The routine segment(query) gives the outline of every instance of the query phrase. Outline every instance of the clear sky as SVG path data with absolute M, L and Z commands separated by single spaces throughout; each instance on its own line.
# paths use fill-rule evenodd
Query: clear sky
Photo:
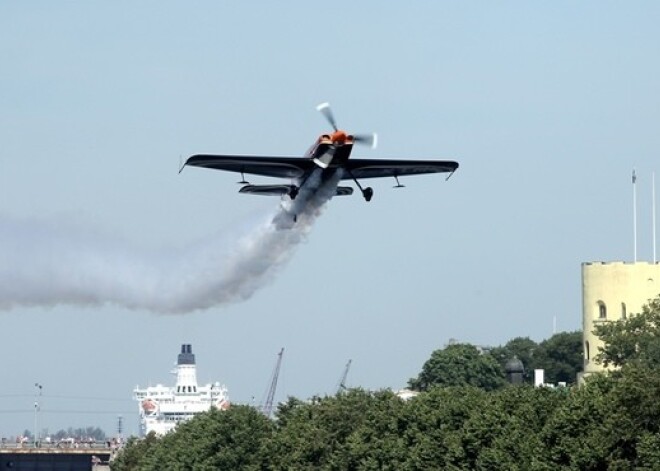
M 277 398 L 333 393 L 347 359 L 353 360 L 347 384 L 375 389 L 404 387 L 434 350 L 450 339 L 495 346 L 520 335 L 539 341 L 551 335 L 555 316 L 558 331 L 581 328 L 580 262 L 633 259 L 631 168 L 638 169 L 639 259 L 651 260 L 651 171 L 660 171 L 660 4 L 648 1 L 632 2 L 344 2 L 44 2 L 0 2 L 0 330 L 3 356 L 0 398 L 0 435 L 12 435 L 33 428 L 34 383 L 43 384 L 39 428 L 97 425 L 112 433 L 121 414 L 128 434 L 137 431 L 137 406 L 130 398 L 136 385 L 174 382 L 170 372 L 182 343 L 192 343 L 200 382 L 225 382 L 234 402 L 262 401 L 280 347 L 286 348 Z M 238 194 L 237 175 L 193 167 L 177 175 L 179 160 L 195 153 L 300 155 L 328 126 L 314 106 L 329 100 L 340 125 L 352 132 L 379 132 L 379 148 L 355 148 L 355 157 L 456 159 L 462 166 L 449 181 L 437 175 L 406 178 L 406 189 L 394 190 L 390 179 L 369 182 L 376 192 L 370 204 L 357 195 L 332 199 L 288 259 L 259 276 L 248 298 L 182 314 L 166 314 L 104 302 L 104 293 L 84 304 L 54 304 L 46 292 L 75 280 L 96 284 L 79 265 L 90 252 L 106 251 L 103 275 L 140 289 L 153 273 L 138 276 L 123 269 L 129 260 L 175 259 L 179 262 L 155 264 L 165 285 L 154 284 L 153 299 L 170 296 L 177 279 L 195 287 L 230 269 L 222 263 L 242 254 L 243 243 L 279 205 L 279 199 Z M 212 245 L 230 255 L 197 270 L 198 247 Z M 18 304 L 12 304 L 22 286 L 29 287 Z

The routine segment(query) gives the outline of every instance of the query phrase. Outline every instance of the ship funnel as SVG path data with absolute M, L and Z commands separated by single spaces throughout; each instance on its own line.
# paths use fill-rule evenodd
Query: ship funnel
M 178 356 L 177 365 L 195 365 L 195 356 L 192 352 L 192 348 L 191 344 L 182 344 L 181 348 L 181 352 Z

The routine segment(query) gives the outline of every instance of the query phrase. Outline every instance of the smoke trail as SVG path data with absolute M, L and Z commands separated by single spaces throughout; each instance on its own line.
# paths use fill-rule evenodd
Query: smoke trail
M 140 250 L 126 243 L 71 224 L 37 222 L 3 218 L 0 222 L 0 308 L 5 310 L 20 306 L 51 306 L 59 304 L 90 305 L 113 304 L 133 309 L 145 309 L 162 313 L 183 313 L 247 299 L 268 282 L 291 257 L 297 245 L 304 240 L 329 199 L 334 196 L 340 174 L 322 182 L 318 172 L 312 175 L 295 200 L 282 203 L 276 212 L 232 244 L 220 237 L 214 237 L 183 249 L 150 251 Z

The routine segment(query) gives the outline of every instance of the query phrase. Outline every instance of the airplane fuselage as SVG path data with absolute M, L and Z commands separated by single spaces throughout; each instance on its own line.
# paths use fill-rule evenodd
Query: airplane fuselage
M 330 166 L 337 167 L 346 163 L 349 158 L 352 151 L 352 144 L 349 144 L 338 147 L 323 143 L 318 143 L 311 147 L 306 156 L 312 159 L 322 159 L 326 156 L 332 156 L 332 161 Z
M 353 136 L 346 134 L 344 131 L 338 130 L 331 134 L 323 134 L 317 140 L 308 150 L 305 154 L 305 157 L 313 161 L 315 165 L 300 178 L 296 182 L 298 187 L 288 194 L 294 199 L 299 191 L 303 189 L 312 174 L 320 175 L 321 182 L 324 182 L 336 176 L 337 172 L 344 168 L 350 157 L 353 147 Z M 337 195 L 348 195 L 352 194 L 352 188 L 348 187 L 337 187 Z
M 318 167 L 325 168 L 344 166 L 350 157 L 353 146 L 353 136 L 347 134 L 343 131 L 339 130 L 333 133 L 321 135 L 313 145 L 306 152 L 305 156 L 313 160 Z

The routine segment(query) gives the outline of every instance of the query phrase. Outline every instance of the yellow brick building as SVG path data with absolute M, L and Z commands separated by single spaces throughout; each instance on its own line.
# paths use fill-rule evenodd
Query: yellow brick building
M 619 262 L 588 262 L 582 264 L 583 333 L 584 375 L 604 371 L 603 366 L 595 362 L 594 358 L 599 352 L 598 347 L 603 344 L 593 333 L 594 328 L 598 323 L 616 320 L 641 312 L 643 305 L 660 294 L 660 263 L 640 262 L 631 263 Z

